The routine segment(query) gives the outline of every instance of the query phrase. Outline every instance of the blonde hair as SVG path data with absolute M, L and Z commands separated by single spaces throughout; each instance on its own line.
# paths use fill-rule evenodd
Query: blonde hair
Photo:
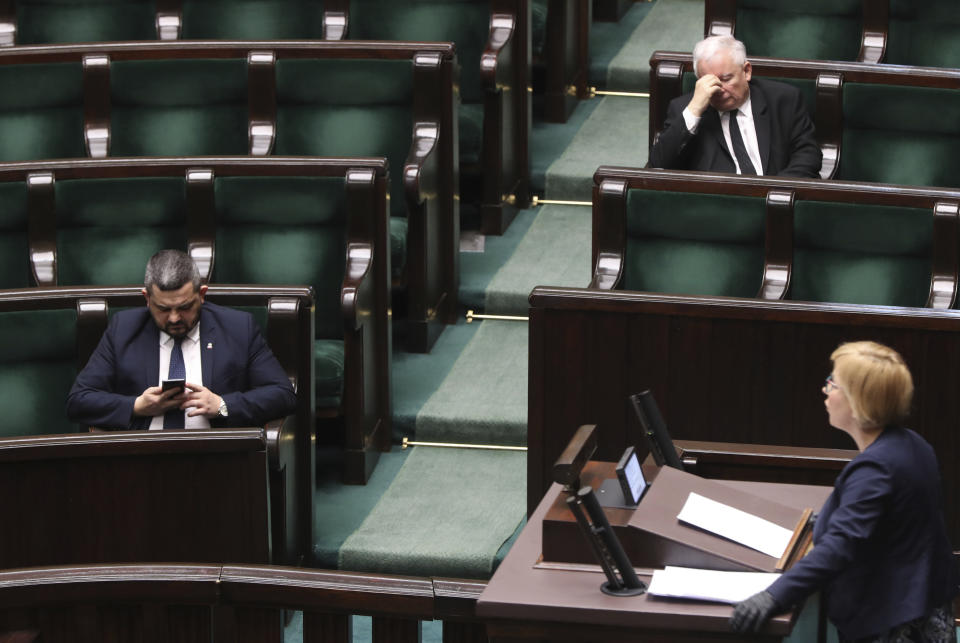
M 869 340 L 841 344 L 830 356 L 833 363 L 833 372 L 849 402 L 854 418 L 863 426 L 884 427 L 902 422 L 909 413 L 914 388 L 911 375 L 902 357 L 894 350 L 884 345 Z

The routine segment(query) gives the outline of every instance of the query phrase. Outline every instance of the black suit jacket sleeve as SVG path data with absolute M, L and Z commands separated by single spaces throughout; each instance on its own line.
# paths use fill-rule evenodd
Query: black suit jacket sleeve
M 781 108 L 786 114 L 785 124 L 793 124 L 789 131 L 789 139 L 787 147 L 789 152 L 785 161 L 786 165 L 778 169 L 777 175 L 784 176 L 806 178 L 818 178 L 822 163 L 822 153 L 816 140 L 814 125 L 803 101 L 802 95 L 798 91 L 792 93 L 792 100 Z

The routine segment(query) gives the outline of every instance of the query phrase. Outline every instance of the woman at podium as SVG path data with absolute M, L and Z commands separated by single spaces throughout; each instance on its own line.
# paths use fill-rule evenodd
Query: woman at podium
M 866 341 L 843 344 L 832 353 L 833 369 L 823 388 L 830 425 L 851 435 L 860 453 L 843 468 L 814 526 L 814 549 L 765 590 L 737 605 L 730 623 L 737 632 L 758 631 L 771 616 L 797 604 L 818 589 L 824 592 L 828 616 L 837 628 L 843 641 L 939 642 L 956 640 L 952 600 L 958 593 L 958 576 L 941 509 L 941 495 L 938 462 L 932 447 L 916 433 L 902 426 L 910 407 L 914 385 L 902 357 L 889 347 Z

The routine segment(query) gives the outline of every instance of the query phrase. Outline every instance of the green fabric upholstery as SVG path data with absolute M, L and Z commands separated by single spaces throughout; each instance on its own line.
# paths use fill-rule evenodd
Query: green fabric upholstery
M 55 183 L 57 212 L 58 280 L 61 285 L 113 285 L 142 283 L 144 266 L 153 254 L 163 248 L 187 248 L 183 178 L 127 178 L 110 179 L 59 180 Z
M 888 44 L 884 63 L 955 68 L 960 68 L 960 40 L 956 37 L 960 27 L 960 5 L 954 0 L 926 0 L 919 2 L 912 0 L 891 0 Z
M 391 253 L 391 268 L 392 276 L 396 278 L 402 276 L 405 270 L 407 250 L 408 228 L 408 223 L 405 217 L 390 217 L 389 224 L 390 243 Z
M 184 0 L 182 4 L 182 38 L 189 39 L 278 40 L 283 39 L 322 39 L 322 29 L 323 3 L 318 0 Z
M 18 28 L 16 39 L 18 44 L 37 44 L 139 40 L 156 40 L 158 36 L 156 26 L 156 2 L 152 0 L 17 0 L 16 5 Z
M 112 63 L 111 78 L 112 111 L 111 156 L 133 156 L 242 155 L 248 152 L 247 127 L 248 107 L 246 60 L 120 61 Z
M 340 311 L 340 294 L 345 266 L 345 226 L 344 187 L 343 178 L 277 177 L 223 177 L 215 180 L 217 211 L 216 252 L 213 283 L 297 284 L 312 285 L 316 292 L 316 338 L 321 339 L 343 339 L 343 323 Z
M 791 296 L 794 300 L 904 306 L 924 306 L 929 292 L 933 220 L 931 212 L 925 209 L 840 203 L 798 201 L 795 205 L 794 220 L 794 263 Z
M 332 408 L 339 407 L 342 396 L 344 375 L 344 342 L 340 340 L 316 340 L 314 350 L 316 404 L 318 408 Z
M 27 224 L 27 201 L 26 186 L 24 182 L 0 183 L 0 288 L 20 288 L 32 286 L 29 263 Z
M 738 0 L 736 16 L 736 37 L 744 42 L 748 55 L 825 60 L 855 60 L 859 52 L 862 26 L 861 0 L 812 0 L 801 2 L 794 0 Z
M 483 129 L 483 104 L 478 103 L 474 104 L 461 104 L 458 115 L 460 152 L 459 157 L 461 167 L 481 164 L 481 156 Z
M 76 347 L 75 343 L 76 313 L 73 309 L 61 310 L 0 313 L 0 335 L 6 339 L 0 343 L 0 405 L 4 413 L 4 420 L 0 425 L 0 437 L 77 432 L 77 426 L 66 421 L 65 400 L 76 376 Z
M 960 139 L 960 96 L 956 90 L 847 83 L 843 93 L 844 126 L 843 141 L 838 178 L 899 184 L 954 187 L 960 185 L 960 164 L 956 152 Z
M 766 206 L 763 198 L 697 194 L 633 189 L 627 194 L 627 243 L 624 272 L 623 289 L 684 294 L 755 297 L 760 287 L 763 269 Z
M 375 156 L 388 158 L 391 170 L 391 215 L 404 217 L 406 208 L 402 182 L 402 170 L 411 147 L 413 126 L 412 118 L 412 60 L 279 60 L 276 65 L 277 99 L 277 134 L 275 154 L 282 155 L 351 156 Z
M 545 44 L 546 38 L 546 29 L 548 14 L 548 4 L 547 0 L 533 0 L 530 2 L 531 12 L 531 50 L 534 55 L 538 55 L 542 54 Z
M 0 93 L 0 161 L 8 161 L 82 157 L 86 155 L 83 133 L 83 109 L 82 68 L 80 64 L 68 63 L 0 66 L 0 86 L 8 89 Z

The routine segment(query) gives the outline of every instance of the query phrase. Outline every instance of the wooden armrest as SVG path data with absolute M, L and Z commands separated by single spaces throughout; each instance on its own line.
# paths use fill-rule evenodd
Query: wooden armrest
M 958 211 L 960 204 L 953 202 L 936 202 L 933 213 L 934 223 L 932 245 L 932 263 L 930 291 L 926 305 L 930 308 L 951 309 L 957 297 L 958 268 L 957 246 L 958 238 Z
M 792 272 L 793 238 L 793 219 L 794 191 L 771 190 L 766 197 L 766 224 L 765 257 L 762 282 L 758 297 L 765 299 L 784 299 L 789 291 Z
M 29 257 L 31 272 L 35 285 L 42 287 L 57 285 L 57 270 L 56 213 L 54 190 L 54 176 L 52 172 L 39 172 L 30 174 L 26 178 L 27 189 L 28 235 Z
M 275 70 L 276 54 L 271 51 L 251 51 L 248 55 L 248 102 L 249 106 L 248 145 L 249 153 L 253 156 L 269 156 L 274 148 L 276 136 L 276 91 Z
M 104 158 L 109 155 L 110 141 L 110 113 L 111 109 L 110 88 L 110 56 L 103 54 L 83 55 L 84 136 L 87 153 L 92 158 Z
M 734 35 L 736 24 L 736 0 L 706 0 L 704 16 L 705 20 L 704 28 L 704 32 L 707 36 L 726 35 Z
M 883 62 L 888 41 L 889 27 L 889 0 L 863 0 L 862 4 L 863 14 L 863 27 L 861 39 L 861 45 L 857 60 L 861 62 L 874 63 Z
M 816 131 L 823 158 L 820 174 L 821 179 L 831 179 L 835 177 L 840 161 L 843 119 L 842 94 L 843 78 L 841 73 L 824 72 L 817 76 L 816 85 Z
M 212 275 L 215 243 L 215 205 L 214 174 L 213 170 L 198 168 L 187 169 L 185 190 L 187 217 L 187 231 L 188 253 L 197 266 L 202 283 L 208 283 Z
M 486 91 L 497 91 L 499 87 L 505 84 L 509 85 L 511 80 L 509 64 L 500 63 L 512 54 L 510 46 L 516 29 L 517 18 L 514 14 L 508 13 L 492 12 L 490 20 L 490 30 L 486 47 L 481 56 L 480 66 L 482 85 Z
M 593 210 L 593 275 L 589 287 L 610 290 L 618 288 L 622 282 L 623 276 L 624 256 L 626 245 L 626 203 L 627 181 L 606 179 L 594 187 Z

